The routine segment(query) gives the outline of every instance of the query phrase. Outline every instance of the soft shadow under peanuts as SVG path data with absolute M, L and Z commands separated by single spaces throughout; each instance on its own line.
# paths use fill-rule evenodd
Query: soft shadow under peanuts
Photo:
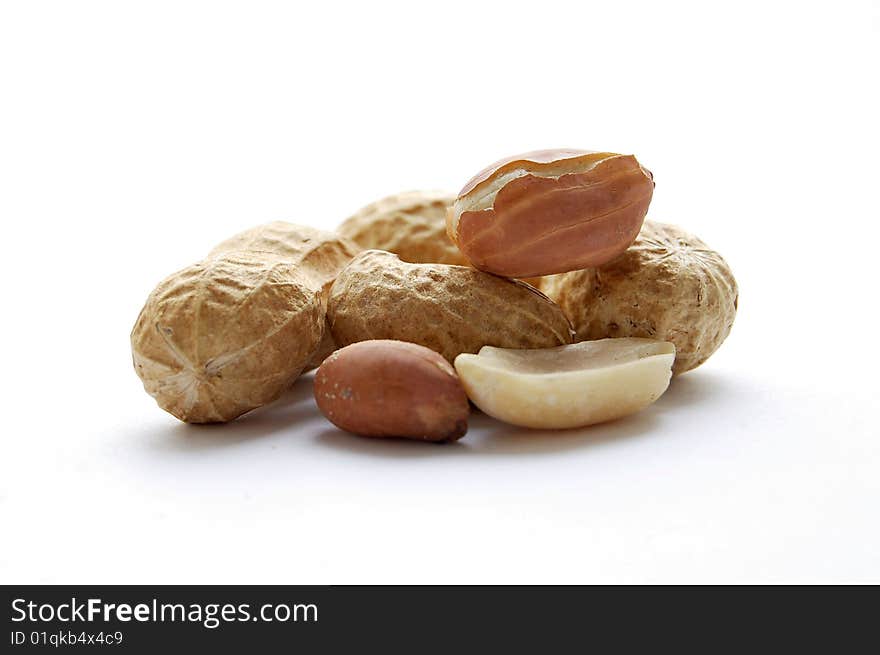
M 412 439 L 379 438 L 358 436 L 334 427 L 330 425 L 314 438 L 317 443 L 334 449 L 346 451 L 361 455 L 382 458 L 432 458 L 467 455 L 472 450 L 471 445 L 467 443 L 468 435 L 464 436 L 461 440 L 453 442 L 423 442 Z
M 460 440 L 453 443 L 422 443 L 414 440 L 396 439 L 381 439 L 361 437 L 330 427 L 321 432 L 316 439 L 317 443 L 336 449 L 373 457 L 413 458 L 488 455 L 530 455 L 590 448 L 633 437 L 647 437 L 659 431 L 658 427 L 661 421 L 659 414 L 648 409 L 635 415 L 588 427 L 565 430 L 537 430 L 519 427 L 503 423 L 478 411 L 473 412 L 469 421 L 469 432 Z
M 694 406 L 708 401 L 713 398 L 719 398 L 737 392 L 736 387 L 731 383 L 730 379 L 707 370 L 698 369 L 675 377 L 671 380 L 669 388 L 654 405 L 662 409 L 676 409 L 680 407 Z
M 313 401 L 314 375 L 306 375 L 298 379 L 291 388 L 276 401 L 268 405 L 254 410 L 229 423 L 219 424 L 191 424 L 179 423 L 169 426 L 165 434 L 156 435 L 156 431 L 152 431 L 151 447 L 156 449 L 181 452 L 207 451 L 253 441 L 286 431 L 291 431 L 309 420 L 322 418 Z
M 506 424 L 481 413 L 473 415 L 471 425 L 479 430 L 471 444 L 474 453 L 492 455 L 524 455 L 549 454 L 567 451 L 593 448 L 635 438 L 646 438 L 660 433 L 661 415 L 650 407 L 638 413 L 611 421 L 584 427 L 561 430 L 538 430 Z
M 591 448 L 639 437 L 647 437 L 659 433 L 664 411 L 701 404 L 709 399 L 737 391 L 725 377 L 706 371 L 696 371 L 674 378 L 667 392 L 655 404 L 632 416 L 588 427 L 565 430 L 536 430 L 509 425 L 492 418 L 473 407 L 469 422 L 469 432 L 459 441 L 451 443 L 425 443 L 404 439 L 381 439 L 361 437 L 340 430 L 327 423 L 314 438 L 315 442 L 326 447 L 372 457 L 399 458 L 452 457 L 482 455 L 510 455 L 552 453 Z M 150 447 L 157 450 L 197 453 L 219 449 L 274 436 L 279 439 L 295 438 L 295 432 L 315 429 L 311 424 L 306 428 L 304 424 L 324 420 L 313 401 L 314 372 L 300 377 L 290 390 L 272 404 L 255 410 L 230 423 L 209 425 L 172 424 L 161 436 L 151 431 Z

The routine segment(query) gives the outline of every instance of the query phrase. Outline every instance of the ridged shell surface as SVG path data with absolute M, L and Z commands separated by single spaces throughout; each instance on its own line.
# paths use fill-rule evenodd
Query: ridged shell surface
M 539 291 L 523 282 L 502 278 L 467 267 L 432 264 L 407 264 L 389 252 L 369 250 L 356 257 L 338 277 L 331 290 L 327 316 L 335 341 L 342 346 L 369 339 L 393 339 L 420 344 L 438 352 L 451 362 L 461 352 L 477 352 L 484 345 L 512 348 L 541 348 L 571 343 L 571 326 L 560 308 Z
M 731 270 L 724 259 L 701 240 L 674 225 L 646 221 L 633 245 L 623 254 L 605 266 L 566 273 L 545 278 L 540 288 L 557 302 L 571 321 L 578 341 L 617 337 L 641 337 L 673 342 L 677 348 L 673 374 L 679 374 L 700 366 L 713 354 L 729 334 L 737 311 L 738 287 Z

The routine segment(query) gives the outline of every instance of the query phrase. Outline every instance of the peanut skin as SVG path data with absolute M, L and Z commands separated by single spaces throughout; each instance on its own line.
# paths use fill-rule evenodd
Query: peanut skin
M 567 150 L 545 150 L 505 159 L 484 170 L 466 185 L 450 210 L 447 226 L 450 236 L 473 266 L 481 270 L 508 277 L 525 278 L 570 271 L 604 264 L 620 254 L 632 243 L 639 231 L 653 194 L 654 183 L 651 175 L 633 156 L 602 152 Z
M 319 408 L 326 418 L 343 430 L 367 437 L 396 437 L 438 442 L 458 440 L 466 433 L 469 405 L 467 397 L 455 371 L 440 355 L 423 346 L 394 340 L 372 340 L 352 344 L 335 352 L 325 360 L 316 373 L 314 395 Z

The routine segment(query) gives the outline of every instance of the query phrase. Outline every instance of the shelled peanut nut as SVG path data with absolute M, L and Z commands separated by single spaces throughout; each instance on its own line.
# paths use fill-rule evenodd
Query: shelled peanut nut
M 478 269 L 508 277 L 525 278 L 565 272 L 604 264 L 623 252 L 637 236 L 651 200 L 654 187 L 653 177 L 633 156 L 580 150 L 559 149 L 537 151 L 503 159 L 487 167 L 466 184 L 448 212 L 447 227 L 449 235 L 472 265 Z
M 455 367 L 470 398 L 482 411 L 498 419 L 515 425 L 533 428 L 554 429 L 581 427 L 626 416 L 642 409 L 661 396 L 669 384 L 675 349 L 672 343 L 643 339 L 624 338 L 598 340 L 539 350 L 514 350 L 485 347 L 476 355 L 462 354 L 455 359 Z
M 454 441 L 466 434 L 469 409 L 468 399 L 453 367 L 437 353 L 423 346 L 394 340 L 372 340 L 355 343 L 338 350 L 326 359 L 316 373 L 314 395 L 319 408 L 326 418 L 343 430 L 364 436 L 377 437 L 398 437 L 429 441 Z

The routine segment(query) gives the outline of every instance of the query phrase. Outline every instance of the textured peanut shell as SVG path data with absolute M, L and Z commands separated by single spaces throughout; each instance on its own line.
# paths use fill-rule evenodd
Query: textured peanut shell
M 233 252 L 246 251 L 252 253 L 262 253 L 275 259 L 295 265 L 303 280 L 317 289 L 328 290 L 336 276 L 362 248 L 345 237 L 334 233 L 281 221 L 275 221 L 246 230 L 218 244 L 208 255 L 215 256 Z
M 402 261 L 412 263 L 435 263 L 459 265 L 466 265 L 467 261 L 446 233 L 446 211 L 456 198 L 454 194 L 442 191 L 410 191 L 386 197 L 363 208 L 340 225 L 337 231 L 363 248 L 385 250 L 398 255 Z
M 250 410 L 275 400 L 298 376 L 321 340 L 324 324 L 324 310 L 320 292 L 300 277 L 294 265 L 262 254 L 233 252 L 208 258 L 168 277 L 151 293 L 135 324 L 131 337 L 134 366 L 146 389 L 161 407 L 183 421 L 197 423 L 229 421 Z
M 398 437 L 429 441 L 454 441 L 466 434 L 469 411 L 468 399 L 455 371 L 450 364 L 434 351 L 416 344 L 390 340 L 371 340 L 353 344 L 336 351 L 324 361 L 315 376 L 314 395 L 319 408 L 326 417 L 339 428 L 362 436 L 379 437 Z
M 568 150 L 545 150 L 505 159 L 485 169 L 466 185 L 449 211 L 447 223 L 448 234 L 475 268 L 501 275 L 522 278 L 565 272 L 607 263 L 625 250 L 638 234 L 652 197 L 654 184 L 651 174 L 632 156 L 603 152 Z
M 558 307 L 539 291 L 522 282 L 498 277 L 467 267 L 433 264 L 407 264 L 389 252 L 369 250 L 356 257 L 337 278 L 331 290 L 328 308 L 328 318 L 334 339 L 340 346 L 371 339 L 393 339 L 421 344 L 441 354 L 451 363 L 459 353 L 476 352 L 485 344 L 508 348 L 542 348 L 570 343 L 572 338 L 569 322 Z
M 617 337 L 645 337 L 674 343 L 677 351 L 672 374 L 681 374 L 702 364 L 715 352 L 730 332 L 737 309 L 738 291 L 735 279 L 725 260 L 698 238 L 673 225 L 646 221 L 635 242 L 624 254 L 603 267 L 571 272 L 546 278 L 541 283 L 541 289 L 557 302 L 571 321 L 578 341 Z
M 311 356 L 304 370 L 308 371 L 318 367 L 328 356 L 338 348 L 330 330 L 329 325 L 326 319 L 326 297 L 323 301 L 325 315 L 324 316 L 324 326 L 320 342 L 314 352 Z M 328 291 L 326 295 L 329 295 L 329 288 Z
M 284 261 L 294 265 L 302 278 L 309 286 L 322 291 L 322 300 L 325 306 L 330 287 L 338 274 L 362 248 L 348 238 L 334 233 L 281 221 L 275 221 L 246 230 L 220 243 L 210 252 L 209 257 L 240 251 L 261 253 L 280 261 Z M 328 330 L 324 330 L 321 342 L 307 365 L 307 370 L 318 366 L 336 347 Z

